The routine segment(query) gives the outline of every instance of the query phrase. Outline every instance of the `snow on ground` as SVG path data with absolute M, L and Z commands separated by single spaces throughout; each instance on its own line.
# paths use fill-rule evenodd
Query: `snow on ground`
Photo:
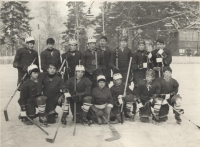
M 10 97 L 13 93 L 16 87 L 17 77 L 17 70 L 12 67 L 12 65 L 0 65 L 0 76 L 1 120 L 1 146 L 4 147 L 49 147 L 53 146 L 60 147 L 66 146 L 71 147 L 132 147 L 169 147 L 196 147 L 200 146 L 200 129 L 182 117 L 183 122 L 180 126 L 176 123 L 171 109 L 170 112 L 168 122 L 158 124 L 160 126 L 149 123 L 141 123 L 137 114 L 135 123 L 126 121 L 123 125 L 119 124 L 112 125 L 117 129 L 121 136 L 121 139 L 111 142 L 106 142 L 105 139 L 113 136 L 112 133 L 107 125 L 100 125 L 94 124 L 90 126 L 86 125 L 77 124 L 76 132 L 76 136 L 73 136 L 73 125 L 71 113 L 67 119 L 69 124 L 64 128 L 60 127 L 54 145 L 46 142 L 45 138 L 52 138 L 57 127 L 57 123 L 47 128 L 43 128 L 51 135 L 48 136 L 45 134 L 35 126 L 26 126 L 18 120 L 20 109 L 17 101 L 19 97 L 19 92 L 15 95 L 8 108 L 9 121 L 7 123 L 4 117 L 3 110 Z M 198 125 L 200 125 L 200 77 L 199 79 L 200 71 L 200 65 L 196 64 L 172 64 L 173 73 L 173 77 L 177 79 L 180 84 L 179 92 L 183 98 L 182 105 L 185 110 L 185 116 Z M 61 108 L 58 107 L 56 112 L 61 113 Z M 34 120 L 38 123 L 38 117 Z

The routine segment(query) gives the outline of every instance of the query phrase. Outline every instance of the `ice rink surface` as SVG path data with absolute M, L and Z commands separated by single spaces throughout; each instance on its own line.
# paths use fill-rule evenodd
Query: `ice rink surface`
M 121 139 L 110 142 L 106 142 L 105 139 L 114 136 L 107 125 L 101 125 L 94 124 L 90 126 L 86 125 L 77 124 L 75 137 L 73 134 L 73 123 L 71 114 L 67 117 L 68 125 L 64 128 L 60 127 L 54 144 L 47 143 L 45 138 L 52 138 L 57 127 L 57 123 L 52 125 L 47 128 L 43 128 L 51 135 L 48 136 L 45 134 L 35 126 L 25 126 L 18 118 L 20 108 L 17 102 L 19 95 L 18 91 L 8 107 L 9 122 L 6 122 L 4 117 L 3 110 L 10 97 L 13 93 L 16 87 L 17 77 L 17 70 L 12 67 L 12 65 L 0 65 L 0 87 L 1 109 L 1 147 L 49 147 L 53 146 L 60 147 L 68 146 L 66 147 L 196 147 L 200 146 L 200 129 L 182 117 L 182 124 L 178 125 L 175 120 L 171 108 L 170 111 L 168 122 L 160 123 L 158 126 L 151 123 L 141 123 L 137 114 L 136 121 L 134 122 L 125 121 L 123 125 L 119 124 L 113 125 L 121 135 Z M 184 108 L 185 112 L 184 116 L 188 118 L 195 123 L 200 126 L 200 64 L 172 64 L 173 76 L 180 83 L 179 93 L 182 97 L 182 107 Z M 61 115 L 61 108 L 57 106 L 57 112 Z M 34 121 L 38 123 L 38 117 Z

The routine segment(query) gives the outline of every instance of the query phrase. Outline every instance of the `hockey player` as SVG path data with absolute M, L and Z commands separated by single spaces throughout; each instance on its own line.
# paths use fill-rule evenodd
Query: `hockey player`
M 60 53 L 59 50 L 58 50 L 54 48 L 53 47 L 55 43 L 55 40 L 52 38 L 48 38 L 46 44 L 47 42 L 47 47 L 48 45 L 47 49 L 42 52 L 41 53 L 41 70 L 42 68 L 43 72 L 47 72 L 48 65 L 50 62 L 54 64 L 56 67 L 56 69 L 59 69 L 61 65 Z
M 13 67 L 18 69 L 18 80 L 17 85 L 18 85 L 22 78 L 25 74 L 27 71 L 28 66 L 30 66 L 32 62 L 33 62 L 35 58 L 36 59 L 34 63 L 32 64 L 37 64 L 35 65 L 39 66 L 38 58 L 38 54 L 37 51 L 34 50 L 34 47 L 35 41 L 34 37 L 30 36 L 29 36 L 25 39 L 26 47 L 22 48 L 17 50 L 14 60 L 13 65 Z M 26 79 L 28 78 L 27 76 Z
M 151 115 L 151 105 L 154 99 L 158 98 L 159 95 L 160 97 L 160 86 L 159 82 L 155 80 L 155 71 L 151 69 L 146 71 L 146 78 L 138 81 L 138 86 L 136 90 L 136 97 L 138 98 L 137 101 L 138 103 L 142 103 L 143 107 L 142 106 L 139 110 L 139 114 L 141 122 L 149 122 L 149 118 Z
M 100 44 L 99 49 L 102 53 L 104 57 L 105 65 L 106 68 L 103 70 L 102 71 L 103 75 L 105 75 L 106 79 L 106 86 L 108 86 L 109 82 L 110 84 L 111 78 L 111 69 L 112 69 L 109 63 L 110 61 L 111 56 L 112 52 L 111 50 L 107 45 L 107 38 L 106 36 L 102 36 L 100 39 L 99 44 Z
M 104 75 L 99 75 L 97 78 L 98 86 L 92 89 L 92 100 L 93 106 L 91 106 L 91 111 L 94 111 L 94 115 L 95 114 L 99 125 L 100 125 L 103 123 L 101 122 L 106 123 L 102 116 L 106 116 L 106 118 L 109 122 L 110 120 L 110 114 L 111 110 L 113 107 L 113 102 L 112 95 L 110 89 L 105 86 L 106 84 L 106 79 Z
M 181 99 L 182 99 L 178 93 L 179 84 L 176 80 L 172 78 L 171 73 L 172 75 L 172 69 L 169 67 L 167 66 L 163 68 L 163 76 L 157 79 L 157 80 L 160 84 L 161 88 L 161 100 L 156 103 L 160 105 L 160 109 L 161 110 L 157 109 L 157 113 L 156 121 L 165 121 L 169 118 L 167 116 L 169 111 L 169 107 L 168 103 L 174 107 L 179 113 L 183 113 L 184 111 L 185 110 L 181 109 Z M 177 123 L 180 123 L 181 121 L 180 115 L 175 111 L 172 112 L 175 114 L 175 118 L 177 121 Z
M 136 97 L 137 96 L 133 95 L 133 92 L 128 86 L 126 90 L 126 94 L 124 97 L 124 90 L 125 86 L 122 82 L 122 75 L 119 73 L 117 73 L 113 75 L 113 80 L 114 84 L 110 89 L 112 94 L 114 105 L 113 109 L 111 111 L 111 118 L 112 122 L 113 120 L 115 121 L 111 123 L 117 123 L 121 122 L 120 113 L 121 112 L 120 107 L 121 104 L 124 104 L 125 112 L 125 117 L 130 119 L 133 120 L 134 120 L 134 116 L 136 112 L 136 105 L 135 100 L 136 102 Z
M 171 52 L 169 49 L 164 48 L 164 41 L 160 39 L 157 39 L 156 41 L 157 49 L 153 50 L 149 56 L 150 59 L 153 63 L 153 68 L 156 72 L 156 78 L 162 76 L 163 71 L 163 67 L 167 66 L 171 66 L 170 65 L 172 61 L 172 57 Z
M 56 106 L 62 106 L 62 105 L 64 101 L 64 97 L 63 92 L 66 92 L 63 79 L 56 74 L 56 67 L 53 63 L 49 63 L 47 67 L 47 73 L 45 72 L 40 74 L 39 77 L 39 82 L 41 82 L 43 86 L 43 93 L 47 98 L 46 104 L 46 108 L 45 111 L 48 116 L 48 123 L 55 123 L 56 121 L 55 119 L 57 114 L 55 110 L 56 108 Z M 68 106 L 69 104 L 67 102 L 65 109 L 66 109 L 65 112 L 67 112 L 63 114 L 61 122 L 65 125 L 66 123 L 66 117 L 68 113 Z
M 84 66 L 86 71 L 85 73 L 85 77 L 89 78 L 92 83 L 92 88 L 93 88 L 97 86 L 97 82 L 96 79 L 97 75 L 101 74 L 101 69 L 105 69 L 105 62 L 103 56 L 101 52 L 97 50 L 96 45 L 96 39 L 94 38 L 88 38 L 88 48 L 90 48 L 83 52 L 83 54 L 81 60 L 81 65 L 83 65 Z
M 47 124 L 47 119 L 45 114 L 45 110 L 47 97 L 43 96 L 42 93 L 42 87 L 41 83 L 38 82 L 38 78 L 39 70 L 37 66 L 33 64 L 28 67 L 28 74 L 30 75 L 30 79 L 27 79 L 24 83 L 21 89 L 20 93 L 20 97 L 18 101 L 19 104 L 21 108 L 21 110 L 19 118 L 20 119 L 26 124 L 28 125 L 32 125 L 32 122 L 27 119 L 26 116 L 30 117 L 32 119 L 36 117 L 36 107 L 38 107 L 39 111 L 39 120 L 42 125 L 46 126 Z
M 92 101 L 91 92 L 91 87 L 92 83 L 91 82 L 88 78 L 84 77 L 83 76 L 85 72 L 85 69 L 83 65 L 77 65 L 75 69 L 75 76 L 66 81 L 66 87 L 69 91 L 72 97 L 70 99 L 70 106 L 72 114 L 74 115 L 74 102 L 76 102 L 76 122 L 79 123 L 88 123 L 87 115 L 90 107 L 91 105 L 91 99 Z M 76 84 L 76 92 L 74 88 L 75 85 L 73 84 Z
M 69 74 L 69 78 L 73 77 L 75 73 L 75 69 L 76 65 L 79 65 L 79 61 L 81 60 L 81 54 L 82 54 L 81 52 L 77 50 L 77 40 L 71 39 L 69 41 L 70 50 L 63 54 L 62 55 L 62 60 L 63 62 L 65 58 L 68 63 L 68 67 L 66 68 L 66 72 L 64 73 Z M 66 74 L 65 77 L 65 82 L 68 79 Z
M 145 41 L 143 40 L 139 40 L 138 43 L 138 50 L 133 53 L 133 63 L 134 79 L 134 86 L 135 90 L 138 86 L 139 79 L 140 80 L 141 80 L 145 79 L 145 75 L 148 68 L 147 56 L 148 52 L 145 49 Z
M 110 64 L 113 68 L 113 72 L 116 73 L 120 73 L 122 75 L 123 79 L 123 83 L 125 83 L 126 78 L 125 78 L 127 74 L 130 58 L 131 56 L 132 58 L 132 53 L 131 48 L 130 50 L 127 46 L 127 38 L 123 36 L 120 39 L 120 46 L 115 49 L 112 53 L 110 61 Z M 131 80 L 133 75 L 132 74 L 132 69 L 130 72 L 129 80 L 130 78 L 129 83 Z

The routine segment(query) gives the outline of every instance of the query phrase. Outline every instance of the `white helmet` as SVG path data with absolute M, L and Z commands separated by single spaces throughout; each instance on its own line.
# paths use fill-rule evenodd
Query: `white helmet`
M 113 75 L 113 80 L 122 79 L 122 75 L 119 73 L 117 73 Z
M 75 71 L 85 71 L 85 69 L 83 65 L 77 65 L 75 69 Z
M 88 38 L 88 43 L 96 43 L 96 39 L 94 38 Z
M 105 81 L 106 79 L 104 75 L 99 75 L 98 77 L 97 75 L 97 79 L 98 83 L 100 81 Z
M 26 43 L 30 41 L 35 41 L 34 37 L 30 36 L 28 36 L 27 38 L 26 36 L 25 43 Z
M 70 39 L 69 42 L 69 44 L 79 44 L 76 42 L 78 41 L 74 39 Z
M 26 70 L 28 70 L 28 74 L 29 74 L 33 71 L 31 70 L 37 69 L 38 72 L 39 70 L 37 66 L 38 65 L 33 64 L 32 63 L 29 67 L 28 65 L 28 69 Z

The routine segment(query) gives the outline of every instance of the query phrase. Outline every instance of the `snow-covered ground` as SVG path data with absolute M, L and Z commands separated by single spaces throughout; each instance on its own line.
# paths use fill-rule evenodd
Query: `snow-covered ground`
M 54 144 L 47 143 L 45 138 L 52 138 L 57 127 L 57 123 L 47 128 L 43 128 L 51 135 L 48 136 L 45 134 L 35 126 L 26 126 L 18 120 L 20 109 L 17 101 L 19 97 L 19 92 L 15 95 L 8 108 L 9 121 L 7 123 L 4 117 L 3 110 L 10 97 L 13 93 L 16 87 L 17 77 L 17 70 L 12 67 L 12 65 L 0 65 L 0 87 L 1 109 L 1 147 L 47 147 L 52 146 L 61 147 L 65 146 L 72 147 L 148 147 L 196 147 L 200 146 L 200 129 L 182 117 L 183 122 L 180 126 L 176 123 L 171 109 L 170 112 L 168 122 L 158 124 L 160 126 L 149 123 L 141 123 L 137 115 L 135 123 L 126 121 L 123 125 L 119 124 L 113 125 L 121 135 L 121 139 L 111 142 L 106 142 L 105 139 L 111 137 L 113 135 L 108 126 L 109 125 L 100 125 L 94 124 L 90 126 L 86 125 L 77 124 L 76 132 L 76 136 L 73 136 L 73 124 L 71 115 L 67 118 L 68 122 L 67 126 L 64 128 L 60 127 Z M 182 106 L 185 110 L 184 116 L 200 126 L 200 64 L 172 64 L 173 73 L 173 77 L 177 79 L 180 85 L 179 92 L 183 99 Z M 60 115 L 61 112 L 61 108 L 58 107 L 57 110 Z M 38 123 L 38 117 L 34 120 Z

